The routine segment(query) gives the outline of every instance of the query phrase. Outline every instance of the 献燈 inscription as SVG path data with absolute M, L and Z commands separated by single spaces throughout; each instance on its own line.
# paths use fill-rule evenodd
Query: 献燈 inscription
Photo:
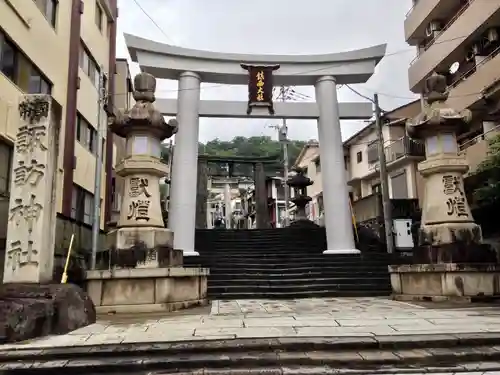
M 134 219 L 137 221 L 142 221 L 140 220 L 148 221 L 150 220 L 149 213 L 150 200 L 138 200 L 136 201 L 132 201 L 129 206 L 129 212 L 126 219 L 130 220 Z
M 467 211 L 465 195 L 461 187 L 461 181 L 459 177 L 451 175 L 444 175 L 442 180 L 443 184 L 443 193 L 448 196 L 452 196 L 446 200 L 447 211 L 447 215 L 449 216 L 468 217 L 469 215 Z

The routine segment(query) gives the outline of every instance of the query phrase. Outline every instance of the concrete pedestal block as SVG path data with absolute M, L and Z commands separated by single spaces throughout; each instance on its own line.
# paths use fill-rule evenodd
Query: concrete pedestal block
M 109 271 L 87 271 L 86 276 L 87 291 L 95 305 L 97 313 L 131 313 L 154 312 L 169 312 L 195 306 L 208 305 L 207 292 L 207 278 L 210 270 L 202 268 L 191 268 L 173 267 L 171 268 L 147 268 L 121 269 Z
M 389 270 L 394 299 L 401 300 L 415 300 L 438 301 L 453 300 L 470 302 L 494 298 L 500 298 L 500 264 L 476 264 L 442 263 L 438 264 L 390 265 Z
M 169 267 L 182 266 L 183 262 L 183 255 L 182 250 L 173 250 L 173 234 L 170 230 L 165 228 L 145 227 L 126 228 L 126 227 L 113 230 L 107 236 L 107 247 L 109 250 L 102 253 L 102 258 L 100 263 L 107 269 L 112 268 L 146 268 Z

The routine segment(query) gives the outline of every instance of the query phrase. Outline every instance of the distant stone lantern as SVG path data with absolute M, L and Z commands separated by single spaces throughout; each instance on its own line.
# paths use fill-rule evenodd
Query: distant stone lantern
M 448 97 L 446 79 L 443 75 L 434 74 L 426 80 L 426 100 L 427 104 L 420 115 L 406 124 L 409 137 L 423 140 L 425 144 L 426 160 L 419 164 L 418 169 L 424 180 L 425 191 L 423 199 L 421 226 L 419 236 L 419 241 L 425 252 L 426 261 L 430 263 L 441 262 L 460 262 L 467 258 L 468 249 L 481 243 L 482 239 L 481 229 L 473 220 L 464 190 L 463 175 L 470 169 L 464 155 L 459 155 L 456 134 L 467 127 L 471 120 L 472 114 L 468 109 L 460 112 L 446 106 L 446 101 Z
M 304 224 L 317 226 L 309 220 L 306 214 L 305 207 L 311 202 L 312 198 L 307 195 L 307 187 L 313 185 L 314 183 L 310 178 L 306 176 L 306 168 L 295 167 L 294 172 L 296 173 L 287 180 L 287 185 L 294 189 L 294 197 L 290 200 L 295 204 L 296 208 L 295 220 L 291 224 L 291 226 L 304 225 Z
M 118 114 L 110 127 L 114 133 L 126 139 L 126 157 L 116 166 L 116 173 L 120 176 L 125 178 L 124 191 L 119 219 L 116 230 L 111 231 L 108 236 L 110 249 L 117 250 L 112 258 L 115 266 L 130 267 L 139 266 L 158 267 L 158 249 L 171 248 L 173 243 L 173 233 L 165 228 L 160 199 L 160 179 L 166 176 L 168 172 L 168 166 L 161 161 L 161 142 L 175 134 L 177 130 L 177 120 L 172 120 L 167 123 L 161 113 L 154 108 L 156 81 L 155 77 L 147 73 L 139 73 L 134 80 L 134 93 L 135 105 L 128 111 Z M 129 253 L 125 250 L 134 250 Z

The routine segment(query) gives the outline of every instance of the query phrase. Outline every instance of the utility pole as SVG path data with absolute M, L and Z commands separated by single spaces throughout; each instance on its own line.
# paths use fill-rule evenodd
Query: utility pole
M 102 182 L 103 146 L 102 142 L 103 136 L 102 116 L 103 108 L 107 94 L 104 82 L 105 77 L 104 74 L 104 66 L 101 65 L 100 69 L 99 80 L 97 108 L 98 109 L 97 118 L 97 133 L 95 177 L 94 194 L 94 211 L 92 227 L 92 249 L 91 268 L 92 270 L 96 268 L 96 260 L 101 218 L 100 212 L 101 206 L 101 186 Z
M 378 94 L 374 94 L 374 98 L 373 102 L 375 106 L 375 122 L 378 138 L 378 152 L 380 175 L 380 179 L 382 194 L 383 209 L 384 221 L 385 235 L 388 253 L 394 253 L 393 227 L 392 220 L 391 204 L 389 194 L 389 189 L 387 168 L 382 127 L 382 116 L 379 104 Z
M 289 169 L 288 153 L 287 122 L 285 116 L 282 120 L 282 125 L 279 130 L 279 140 L 282 144 L 283 152 L 284 180 L 284 188 L 285 210 L 285 214 L 284 218 L 285 223 L 285 227 L 289 227 L 289 198 L 288 175 L 289 174 L 288 167 Z M 282 102 L 286 102 L 286 89 L 282 85 L 280 90 Z

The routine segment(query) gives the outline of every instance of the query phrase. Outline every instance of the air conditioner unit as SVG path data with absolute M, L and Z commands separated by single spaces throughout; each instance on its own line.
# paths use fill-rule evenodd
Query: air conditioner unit
M 426 29 L 426 36 L 430 38 L 435 38 L 440 31 L 442 30 L 442 26 L 440 22 L 436 21 L 431 21 L 428 25 Z
M 499 33 L 497 28 L 491 28 L 489 29 L 488 29 L 485 35 L 483 43 L 484 43 L 484 46 L 490 46 L 498 43 L 500 39 Z

